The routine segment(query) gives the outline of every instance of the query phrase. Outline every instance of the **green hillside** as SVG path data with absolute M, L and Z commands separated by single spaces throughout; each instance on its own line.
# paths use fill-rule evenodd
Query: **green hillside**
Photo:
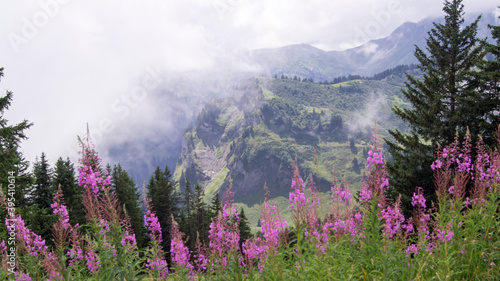
M 331 174 L 333 167 L 340 177 L 345 176 L 348 183 L 357 189 L 362 175 L 367 155 L 367 150 L 373 127 L 376 120 L 378 129 L 383 136 L 387 136 L 387 129 L 396 128 L 404 129 L 404 125 L 392 113 L 391 106 L 407 106 L 400 93 L 405 81 L 405 73 L 397 72 L 381 80 L 372 80 L 362 79 L 333 84 L 319 84 L 289 79 L 257 78 L 246 80 L 233 90 L 233 97 L 224 99 L 215 99 L 208 103 L 199 116 L 193 128 L 185 133 L 182 152 L 173 177 L 183 186 L 185 177 L 191 182 L 198 182 L 204 185 L 208 201 L 216 193 L 225 190 L 232 179 L 232 189 L 235 193 L 235 201 L 251 206 L 263 201 L 265 183 L 269 187 L 272 197 L 287 197 L 290 189 L 292 165 L 296 159 L 305 179 L 312 175 L 319 191 L 329 191 L 331 186 Z

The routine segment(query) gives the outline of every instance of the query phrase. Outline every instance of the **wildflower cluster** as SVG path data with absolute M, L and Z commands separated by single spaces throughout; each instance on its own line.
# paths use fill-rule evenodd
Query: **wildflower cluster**
M 176 265 L 178 269 L 182 267 L 186 268 L 191 272 L 193 268 L 189 261 L 190 261 L 190 256 L 189 249 L 184 244 L 183 238 L 183 234 L 179 231 L 179 227 L 176 221 L 172 218 L 173 223 L 172 224 L 172 237 L 171 246 L 172 262 Z
M 236 207 L 232 202 L 233 193 L 231 191 L 231 187 L 230 185 L 226 192 L 224 198 L 224 206 L 210 225 L 209 235 L 210 263 L 211 267 L 225 270 L 227 266 L 229 257 L 233 263 L 240 258 L 239 253 L 239 219 Z
M 389 188 L 389 181 L 387 172 L 384 163 L 383 157 L 377 130 L 375 129 L 371 142 L 371 146 L 368 152 L 369 157 L 367 159 L 366 172 L 367 174 L 362 183 L 362 189 L 360 193 L 360 202 L 365 204 L 371 201 L 374 195 L 378 201 L 379 207 L 383 207 L 385 203 L 385 193 Z
M 146 197 L 145 201 L 146 203 L 147 212 L 144 216 L 144 220 L 146 227 L 148 230 L 148 234 L 151 240 L 151 246 L 152 246 L 148 252 L 147 258 L 145 266 L 149 271 L 150 276 L 157 278 L 164 278 L 168 276 L 168 266 L 161 246 L 162 238 L 162 233 L 158 218 L 152 209 L 152 204 L 150 199 Z
M 324 218 L 319 218 L 319 195 L 311 176 L 306 187 L 295 162 L 294 166 L 289 203 L 294 227 L 290 227 L 271 198 L 266 187 L 266 199 L 260 210 L 261 226 L 259 235 L 245 241 L 240 248 L 239 217 L 232 199 L 231 185 L 227 190 L 220 211 L 210 225 L 208 245 L 202 244 L 197 236 L 194 252 L 190 252 L 185 243 L 190 238 L 182 233 L 176 221 L 172 218 L 169 263 L 161 242 L 163 238 L 160 223 L 147 196 L 144 218 L 151 244 L 140 255 L 137 249 L 136 238 L 127 215 L 122 213 L 109 186 L 109 178 L 100 166 L 100 161 L 94 151 L 85 146 L 80 169 L 80 183 L 84 188 L 84 206 L 87 212 L 87 223 L 83 231 L 79 225 L 71 226 L 61 190 L 55 192 L 51 206 L 57 218 L 54 228 L 55 247 L 54 252 L 40 236 L 29 230 L 18 213 L 15 218 L 16 233 L 17 253 L 20 257 L 14 277 L 6 275 L 7 243 L 0 240 L 0 255 L 3 265 L 0 269 L 0 278 L 22 280 L 67 280 L 76 279 L 137 280 L 192 279 L 197 280 L 223 277 L 227 279 L 290 279 L 315 280 L 323 278 L 344 280 L 353 278 L 393 280 L 406 279 L 431 279 L 436 276 L 448 276 L 453 280 L 494 279 L 500 275 L 497 231 L 500 227 L 499 223 L 498 203 L 500 199 L 500 151 L 486 148 L 480 139 L 476 147 L 476 160 L 472 163 L 470 138 L 466 137 L 463 143 L 457 141 L 438 150 L 432 167 L 438 192 L 438 201 L 430 203 L 418 186 L 411 199 L 413 214 L 408 219 L 403 215 L 400 199 L 392 203 L 387 201 L 388 178 L 381 149 L 376 138 L 372 142 L 358 203 L 345 180 L 339 184 L 334 173 L 331 190 L 332 210 Z M 0 195 L 2 206 L 6 209 L 5 196 Z

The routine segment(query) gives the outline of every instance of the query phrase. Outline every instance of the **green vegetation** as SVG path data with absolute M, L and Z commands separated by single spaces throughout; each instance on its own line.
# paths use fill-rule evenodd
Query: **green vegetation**
M 250 205 L 261 203 L 264 196 L 260 191 L 266 182 L 274 196 L 287 196 L 288 192 L 283 186 L 289 185 L 291 166 L 296 159 L 307 175 L 311 174 L 316 178 L 319 189 L 323 192 L 330 190 L 331 170 L 334 166 L 356 189 L 363 172 L 363 163 L 367 156 L 361 153 L 371 137 L 371 128 L 376 121 L 382 135 L 388 137 L 387 129 L 405 129 L 404 123 L 393 115 L 390 108 L 394 103 L 407 107 L 400 90 L 406 81 L 402 71 L 410 71 L 417 76 L 419 72 L 411 68 L 401 67 L 382 75 L 379 80 L 364 78 L 341 82 L 335 85 L 313 83 L 299 79 L 257 78 L 244 81 L 231 98 L 212 100 L 202 112 L 193 129 L 185 134 L 187 149 L 180 157 L 173 179 L 181 182 L 184 175 L 191 182 L 198 182 L 207 188 L 207 201 L 211 198 L 215 192 L 221 192 L 220 188 L 228 186 L 230 175 L 233 182 L 236 201 Z M 355 150 L 348 145 L 350 140 L 355 142 Z M 215 174 L 204 174 L 204 171 L 213 171 L 215 166 Z M 203 151 L 205 158 L 198 157 Z
M 205 192 L 207 200 L 210 200 L 213 196 L 223 185 L 227 178 L 229 171 L 230 170 L 226 168 L 228 167 L 224 167 L 217 175 L 211 183 L 205 188 Z
M 413 107 L 393 107 L 394 113 L 408 124 L 411 129 L 409 133 L 402 132 L 398 129 L 389 131 L 393 139 L 386 139 L 393 160 L 388 165 L 393 190 L 391 194 L 393 201 L 401 194 L 404 210 L 410 210 L 411 196 L 415 186 L 423 188 L 425 196 L 429 199 L 436 200 L 431 167 L 435 152 L 442 144 L 451 143 L 457 135 L 462 137 L 469 133 L 475 144 L 480 134 L 487 145 L 495 145 L 493 133 L 499 123 L 498 114 L 500 110 L 500 96 L 498 92 L 498 81 L 491 78 L 498 73 L 498 69 L 481 69 L 485 63 L 484 58 L 486 54 L 483 43 L 477 37 L 479 17 L 469 25 L 464 26 L 464 8 L 461 0 L 445 1 L 445 22 L 434 27 L 428 34 L 426 51 L 416 46 L 415 55 L 420 63 L 419 69 L 424 73 L 422 80 L 408 74 L 408 82 L 402 92 Z M 470 185 L 466 193 L 472 192 Z M 475 153 L 471 156 L 474 161 Z

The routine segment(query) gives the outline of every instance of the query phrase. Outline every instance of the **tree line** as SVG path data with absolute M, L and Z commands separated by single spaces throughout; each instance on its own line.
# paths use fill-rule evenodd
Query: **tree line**
M 405 73 L 418 67 L 418 65 L 414 64 L 407 65 L 403 64 L 383 71 L 379 73 L 377 73 L 372 76 L 365 76 L 353 74 L 345 75 L 336 77 L 329 81 L 323 80 L 325 81 L 319 81 L 316 83 L 325 85 L 332 84 L 336 84 L 356 80 L 382 80 L 387 77 L 391 75 L 401 73 Z M 282 74 L 279 79 L 290 80 L 301 82 L 315 83 L 312 78 L 303 78 L 294 74 L 293 78 L 286 75 Z M 272 78 L 278 79 L 278 75 L 276 73 Z

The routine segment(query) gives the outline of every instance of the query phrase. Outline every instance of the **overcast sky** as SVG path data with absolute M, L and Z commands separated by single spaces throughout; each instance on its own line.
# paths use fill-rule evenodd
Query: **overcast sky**
M 59 157 L 73 156 L 70 147 L 76 147 L 76 135 L 83 135 L 87 121 L 91 127 L 106 132 L 115 118 L 121 118 L 140 107 L 146 115 L 151 108 L 144 100 L 148 98 L 147 92 L 157 90 L 165 81 L 164 73 L 216 69 L 220 64 L 229 65 L 235 70 L 255 67 L 245 63 L 244 57 L 248 50 L 259 48 L 271 48 L 300 43 L 307 43 L 325 50 L 338 50 L 353 47 L 371 39 L 384 37 L 405 21 L 418 21 L 424 18 L 442 15 L 442 0 L 369 0 L 331 1 L 311 0 L 307 1 L 287 0 L 222 0 L 136 1 L 122 0 L 100 1 L 49 0 L 29 1 L 1 0 L 0 5 L 0 67 L 4 67 L 4 77 L 0 83 L 0 94 L 10 89 L 14 94 L 13 103 L 5 115 L 12 123 L 27 119 L 35 124 L 27 133 L 30 139 L 22 144 L 25 157 L 30 161 L 45 151 L 51 164 Z M 466 13 L 493 12 L 500 3 L 496 0 L 464 0 Z M 104 138 L 112 138 L 113 134 L 104 134 Z M 154 118 L 148 126 L 154 128 Z

